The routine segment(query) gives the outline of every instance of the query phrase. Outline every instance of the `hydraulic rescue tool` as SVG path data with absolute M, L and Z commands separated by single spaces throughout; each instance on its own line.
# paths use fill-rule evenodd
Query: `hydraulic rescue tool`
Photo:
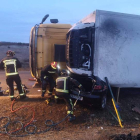
M 117 106 L 113 93 L 111 89 L 111 87 L 108 81 L 108 79 L 109 78 L 105 77 L 106 82 L 110 91 L 112 98 L 112 102 L 117 116 L 119 124 L 121 127 L 122 128 L 123 128 L 122 121 L 121 123 L 121 118 L 119 112 L 117 108 Z

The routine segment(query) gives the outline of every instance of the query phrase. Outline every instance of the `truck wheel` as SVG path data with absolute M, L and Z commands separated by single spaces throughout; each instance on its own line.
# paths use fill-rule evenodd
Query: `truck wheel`
M 108 96 L 104 95 L 101 97 L 100 104 L 100 109 L 104 109 L 106 106 L 107 97 Z

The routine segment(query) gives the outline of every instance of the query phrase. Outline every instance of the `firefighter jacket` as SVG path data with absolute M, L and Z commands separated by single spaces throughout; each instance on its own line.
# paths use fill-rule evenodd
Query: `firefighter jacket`
M 61 76 L 57 78 L 56 81 L 56 92 L 70 93 L 69 92 L 69 91 L 72 85 L 74 85 L 80 88 L 83 86 L 76 80 L 68 76 Z
M 15 75 L 19 74 L 18 73 L 17 68 L 20 68 L 21 66 L 21 64 L 19 60 L 15 57 L 11 56 L 9 56 L 5 57 L 2 61 L 1 59 L 0 65 L 0 69 L 5 69 L 6 76 Z
M 55 69 L 52 68 L 51 65 L 47 65 L 42 69 L 41 74 L 41 80 L 45 79 L 46 78 L 54 78 L 52 77 L 56 74 L 58 74 L 58 69 L 57 68 Z

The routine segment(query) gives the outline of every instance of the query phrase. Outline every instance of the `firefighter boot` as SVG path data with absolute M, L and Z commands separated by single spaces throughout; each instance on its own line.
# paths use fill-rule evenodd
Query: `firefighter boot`
M 26 94 L 21 96 L 20 97 L 21 100 L 26 98 Z
M 68 121 L 71 122 L 75 120 L 75 116 L 72 114 L 70 114 L 69 117 Z
M 44 96 L 45 92 L 42 92 L 41 97 L 44 98 Z
M 48 91 L 48 92 L 47 96 L 51 96 L 52 94 L 52 92 Z
M 54 98 L 55 103 L 58 104 L 58 98 L 59 100 L 58 96 L 55 95 Z
M 16 99 L 15 97 L 12 97 L 11 100 L 12 101 Z

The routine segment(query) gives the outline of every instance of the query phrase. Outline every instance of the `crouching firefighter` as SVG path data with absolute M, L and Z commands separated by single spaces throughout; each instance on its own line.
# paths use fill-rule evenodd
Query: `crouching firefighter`
M 49 84 L 49 88 L 48 95 L 52 95 L 53 89 L 55 87 L 55 83 L 54 76 L 59 73 L 59 71 L 57 67 L 57 62 L 52 62 L 51 64 L 47 65 L 42 69 L 41 74 L 42 89 L 42 95 L 40 96 L 44 97 L 44 95 L 46 92 L 47 85 Z
M 3 69 L 3 68 L 5 69 L 6 77 L 6 82 L 9 87 L 9 89 L 11 101 L 14 101 L 12 100 L 16 98 L 14 96 L 14 90 L 13 83 L 14 81 L 17 85 L 17 88 L 19 92 L 20 98 L 21 99 L 25 98 L 26 96 L 26 95 L 23 90 L 22 88 L 21 81 L 20 77 L 18 73 L 17 68 L 20 68 L 21 66 L 21 64 L 19 60 L 15 57 L 14 58 L 15 53 L 14 52 L 9 50 L 9 51 L 6 52 L 7 57 L 5 57 L 5 58 L 1 60 L 0 64 L 0 68 Z
M 74 120 L 75 120 L 75 116 L 73 114 L 73 105 L 70 95 L 70 88 L 72 84 L 76 85 L 76 86 L 82 90 L 83 90 L 83 86 L 76 80 L 68 76 L 66 70 L 62 70 L 61 72 L 61 76 L 56 79 L 56 86 L 55 99 L 61 98 L 65 100 L 67 107 L 67 114 L 69 115 L 69 119 L 68 119 L 70 122 Z

